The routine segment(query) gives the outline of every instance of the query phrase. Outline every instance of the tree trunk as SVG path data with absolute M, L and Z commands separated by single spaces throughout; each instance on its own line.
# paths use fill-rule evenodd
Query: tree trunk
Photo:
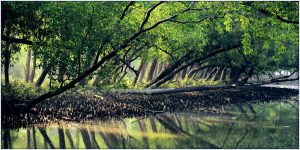
M 178 81 L 180 76 L 180 73 L 182 72 L 180 72 L 176 74 L 173 80 L 175 81 Z M 175 79 L 176 80 L 174 80 L 174 79 Z
M 182 70 L 181 79 L 185 79 L 186 77 L 188 67 L 186 67 L 186 68 Z
M 145 86 L 147 88 L 151 86 L 159 81 L 164 78 L 171 73 L 183 63 L 191 53 L 192 52 L 189 52 L 187 53 L 182 57 L 172 64 L 173 65 L 166 66 L 164 70 L 152 81 Z M 170 78 L 171 79 L 173 76 Z
M 8 39 L 6 42 L 5 49 L 3 52 L 4 60 L 5 60 L 4 65 L 5 81 L 5 85 L 8 86 L 9 86 L 9 72 L 10 56 L 10 38 L 11 28 L 9 24 L 7 31 L 7 35 Z
M 206 79 L 206 80 L 210 80 L 213 76 L 217 70 L 217 68 L 214 68 L 209 74 L 207 78 Z
M 30 80 L 28 80 L 32 83 L 34 79 L 35 75 L 36 65 L 36 50 L 34 50 L 33 53 L 33 65 L 30 77 Z
M 252 76 L 254 72 L 254 68 L 252 67 L 251 67 L 248 73 L 247 72 L 247 76 L 242 80 L 242 82 L 247 83 L 250 77 L 252 77 Z
M 29 82 L 30 73 L 30 69 L 31 55 L 31 50 L 30 48 L 27 52 L 27 57 L 25 69 L 25 82 Z
M 12 149 L 12 143 L 11 139 L 10 130 L 4 130 L 3 137 L 3 145 L 4 147 L 2 148 L 7 149 Z
M 198 78 L 199 80 L 201 73 L 202 75 L 202 72 L 198 73 L 200 72 L 196 72 L 192 74 L 191 79 L 195 80 L 195 78 Z
M 213 78 L 214 82 L 215 81 L 219 80 L 222 72 L 223 72 L 224 68 L 225 67 L 220 67 L 217 72 Z
M 226 48 L 226 49 L 222 47 L 217 49 L 210 53 L 197 58 L 193 59 L 190 61 L 181 66 L 179 65 L 181 67 L 176 67 L 176 69 L 175 70 L 171 70 L 163 79 L 159 79 L 159 81 L 156 77 L 155 81 L 152 82 L 145 86 L 148 88 L 158 87 L 166 82 L 171 79 L 175 75 L 183 69 L 192 65 L 196 63 L 202 62 L 203 61 L 218 54 L 223 52 L 232 50 L 238 47 L 240 47 L 241 43 L 236 44 L 238 45 L 233 45 L 229 47 Z M 169 67 L 167 68 L 171 68 L 173 67 Z
M 221 74 L 220 81 L 224 81 L 226 78 L 227 68 L 224 68 Z
M 180 118 L 179 119 L 178 115 L 174 115 L 174 120 L 176 120 L 178 124 L 178 125 L 182 130 L 183 128 Z
M 65 68 L 61 67 L 59 69 L 58 75 L 58 79 L 59 83 L 64 83 L 64 69 Z
M 36 82 L 36 86 L 39 87 L 40 87 L 44 80 L 49 71 L 50 67 L 43 67 L 43 69 L 42 73 Z
M 94 72 L 102 65 L 109 60 L 116 56 L 119 51 L 128 47 L 128 45 L 142 34 L 148 32 L 153 29 L 157 27 L 159 25 L 170 20 L 162 20 L 147 28 L 144 28 L 145 23 L 148 21 L 149 17 L 146 17 L 141 25 L 141 28 L 131 36 L 123 41 L 123 42 L 112 51 L 106 55 L 102 57 L 102 59 L 91 67 L 85 71 L 80 75 L 71 81 L 67 84 L 55 90 L 51 91 L 48 92 L 36 98 L 29 102 L 29 103 L 26 107 L 21 109 L 22 112 L 24 108 L 26 112 L 27 111 L 29 110 L 33 107 L 40 102 L 45 100 L 49 98 L 60 94 L 72 88 L 74 88 L 77 83 Z M 204 57 L 208 57 L 219 52 L 215 51 Z M 161 2 L 157 3 L 159 4 L 153 6 L 152 8 L 154 9 L 161 4 L 163 3 Z M 197 59 L 194 61 L 201 61 L 202 57 L 201 59 Z M 177 17 L 174 14 L 173 18 Z M 151 85 L 152 84 L 148 85 L 151 86 Z
M 141 83 L 142 83 L 143 79 L 145 75 L 146 67 L 147 69 L 147 64 L 142 64 L 142 68 L 139 76 L 138 82 Z
M 186 76 L 189 80 L 193 75 L 195 72 L 193 71 L 197 69 L 194 69 L 194 66 L 190 67 L 190 70 L 189 70 Z
M 138 75 L 135 75 L 132 85 L 133 86 L 135 86 L 139 77 L 141 73 L 141 71 L 143 67 L 142 61 L 138 69 Z
M 10 57 L 9 46 L 7 46 L 7 50 L 3 52 L 5 53 L 3 53 L 5 60 L 4 64 L 5 76 L 5 85 L 8 86 L 9 84 L 9 71 Z
M 157 63 L 157 66 L 155 70 L 155 75 L 153 76 L 158 77 L 156 76 L 160 73 L 162 66 L 162 64 L 161 63 Z
M 148 82 L 152 80 L 154 75 L 155 70 L 158 60 L 156 57 L 152 62 L 150 67 L 147 79 Z
M 207 68 L 205 72 L 202 77 L 202 79 L 206 79 L 207 78 L 209 73 L 212 69 L 213 68 Z
M 245 66 L 243 65 L 242 64 L 241 68 L 234 67 L 232 68 L 231 69 L 230 77 L 231 81 L 235 82 L 238 81 L 238 80 L 240 76 L 244 71 L 245 70 Z
M 196 70 L 192 72 L 190 74 L 188 74 L 188 77 L 189 75 L 191 76 L 189 78 L 195 80 L 195 78 L 200 79 L 201 77 L 204 73 L 203 71 L 204 69 L 201 70 Z M 191 75 L 190 74 L 191 74 Z

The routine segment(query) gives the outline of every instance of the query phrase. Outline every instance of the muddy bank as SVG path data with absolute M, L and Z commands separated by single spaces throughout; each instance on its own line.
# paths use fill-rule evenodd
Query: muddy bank
M 265 102 L 286 99 L 298 95 L 298 90 L 292 89 L 286 89 L 263 87 L 241 87 L 237 88 L 212 90 L 196 92 L 189 92 L 172 94 L 152 95 L 130 94 L 93 93 L 81 93 L 77 91 L 72 91 L 49 99 L 35 106 L 30 113 L 24 114 L 11 114 L 5 113 L 5 110 L 15 103 L 11 98 L 2 97 L 2 128 L 13 128 L 29 126 L 33 124 L 56 122 L 61 120 L 68 121 L 82 122 L 91 120 L 104 119 L 111 117 L 117 118 L 120 117 L 126 117 L 152 115 L 157 113 L 181 111 L 201 111 L 219 113 L 224 113 L 221 108 L 225 105 L 232 104 L 242 104 L 258 102 Z

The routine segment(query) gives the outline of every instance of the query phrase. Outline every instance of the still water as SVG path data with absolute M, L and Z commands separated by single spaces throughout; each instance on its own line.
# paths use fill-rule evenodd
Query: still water
M 298 103 L 294 100 L 287 101 L 262 103 L 258 104 L 235 105 L 224 107 L 224 115 L 219 115 L 208 113 L 193 112 L 177 113 L 167 113 L 145 118 L 134 118 L 114 119 L 89 123 L 69 123 L 63 122 L 59 124 L 50 124 L 46 126 L 35 126 L 27 129 L 7 130 L 2 130 L 1 135 L 2 138 L 1 142 L 2 148 L 295 148 L 299 148 L 298 117 Z

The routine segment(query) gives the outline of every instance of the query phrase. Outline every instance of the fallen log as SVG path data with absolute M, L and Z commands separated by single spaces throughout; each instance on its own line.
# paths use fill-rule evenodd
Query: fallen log
M 223 85 L 211 86 L 202 86 L 192 87 L 174 88 L 169 88 L 151 89 L 144 89 L 140 90 L 130 89 L 118 89 L 110 91 L 110 92 L 124 94 L 139 94 L 152 95 L 169 94 L 185 92 L 202 91 L 212 90 L 221 89 L 226 89 L 240 87 L 258 86 L 262 86 L 267 84 L 276 83 L 282 82 L 299 80 L 298 76 L 297 78 L 289 79 L 283 79 L 277 80 L 264 81 L 261 83 L 253 83 L 245 84 L 241 82 L 238 82 L 234 84 Z
M 192 87 L 176 88 L 158 89 L 145 89 L 141 90 L 127 89 L 121 89 L 110 91 L 113 92 L 123 94 L 137 94 L 154 95 L 164 94 L 177 93 L 186 92 L 201 91 L 210 90 L 223 89 L 234 88 L 237 86 L 233 85 L 219 85 L 217 86 L 204 86 Z

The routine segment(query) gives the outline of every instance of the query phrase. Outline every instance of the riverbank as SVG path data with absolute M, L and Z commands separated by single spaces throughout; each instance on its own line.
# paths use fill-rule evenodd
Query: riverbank
M 226 105 L 237 104 L 242 105 L 248 103 L 264 102 L 287 99 L 298 95 L 298 90 L 294 89 L 285 89 L 265 87 L 237 87 L 235 88 L 188 92 L 172 94 L 151 95 L 139 94 L 118 94 L 106 93 L 80 92 L 73 90 L 52 98 L 41 103 L 36 106 L 28 114 L 15 114 L 5 113 L 6 109 L 15 104 L 12 100 L 13 98 L 2 97 L 2 128 L 13 128 L 24 127 L 36 124 L 55 122 L 62 120 L 66 121 L 83 122 L 91 120 L 104 119 L 111 117 L 116 118 L 122 117 L 143 116 L 166 112 L 199 111 L 218 113 L 227 113 L 222 110 L 222 107 Z

